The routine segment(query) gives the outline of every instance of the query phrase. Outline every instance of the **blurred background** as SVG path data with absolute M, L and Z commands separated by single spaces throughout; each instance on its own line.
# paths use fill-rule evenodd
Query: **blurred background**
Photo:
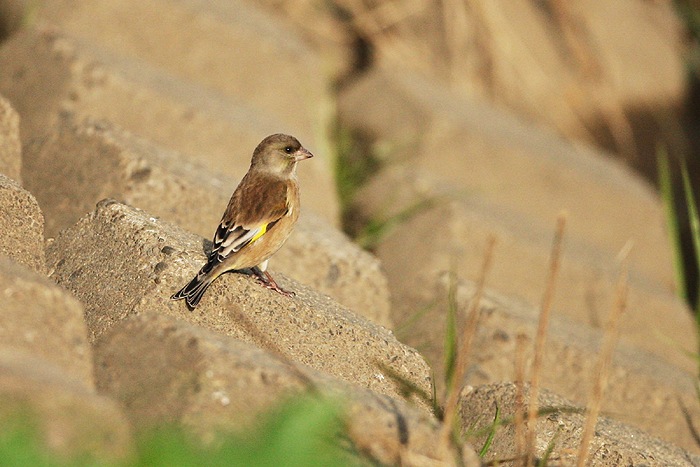
M 607 2 L 548 0 L 491 1 L 475 0 L 379 0 L 265 0 L 255 3 L 297 31 L 323 55 L 322 69 L 302 72 L 322 74 L 336 94 L 371 68 L 386 67 L 400 73 L 416 74 L 460 94 L 484 100 L 518 115 L 521 119 L 554 132 L 568 140 L 594 146 L 637 171 L 652 184 L 658 185 L 656 156 L 659 150 L 667 151 L 677 170 L 679 160 L 687 161 L 694 187 L 700 187 L 700 168 L 697 161 L 699 104 L 700 94 L 698 90 L 700 15 L 700 2 L 693 0 L 619 0 Z M 75 20 L 82 2 L 42 2 L 38 0 L 0 0 L 0 40 L 5 40 L 24 25 L 46 21 L 55 23 L 71 34 L 91 34 Z M 679 212 L 690 303 L 696 302 L 698 274 L 690 242 L 686 212 L 682 205 Z M 365 156 L 374 136 L 356 132 L 354 136 L 363 168 L 372 167 Z M 202 2 L 203 9 L 217 10 L 218 1 Z M 115 36 L 110 47 L 118 48 L 123 37 Z M 132 21 L 139 21 L 140 8 L 134 8 Z

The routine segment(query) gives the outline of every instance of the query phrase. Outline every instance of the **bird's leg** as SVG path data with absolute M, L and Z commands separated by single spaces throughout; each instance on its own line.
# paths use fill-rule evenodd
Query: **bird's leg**
M 269 272 L 261 270 L 257 265 L 251 268 L 256 278 L 263 286 L 267 288 L 275 291 L 285 296 L 291 297 L 295 295 L 295 293 L 291 291 L 287 291 L 281 288 L 276 282 Z

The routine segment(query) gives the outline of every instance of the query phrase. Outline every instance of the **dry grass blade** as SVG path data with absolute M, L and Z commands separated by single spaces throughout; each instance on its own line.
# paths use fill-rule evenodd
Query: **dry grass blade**
M 419 0 L 405 0 L 378 2 L 375 6 L 370 7 L 364 2 L 360 0 L 339 0 L 336 4 L 352 14 L 353 18 L 352 20 L 356 27 L 366 35 L 377 39 L 376 36 L 381 34 L 388 29 L 395 28 L 409 18 L 418 14 L 425 9 L 425 4 Z
M 526 466 L 533 465 L 535 455 L 534 450 L 536 431 L 539 391 L 539 377 L 543 363 L 546 334 L 560 263 L 561 249 L 566 222 L 567 214 L 563 212 L 557 217 L 557 224 L 550 259 L 549 275 L 541 306 L 539 322 L 535 339 L 534 360 L 531 375 L 530 396 L 528 408 L 528 432 L 526 450 Z
M 552 13 L 552 18 L 561 32 L 568 56 L 572 57 L 579 70 L 587 81 L 599 82 L 602 76 L 602 67 L 591 34 L 582 18 L 575 14 L 572 10 L 571 2 L 560 0 L 548 0 L 547 3 Z
M 635 139 L 633 126 L 626 114 L 622 104 L 611 97 L 612 92 L 606 89 L 591 90 L 592 97 L 598 101 L 597 106 L 601 111 L 601 115 L 606 123 L 615 142 L 616 147 L 619 153 L 630 163 L 637 160 L 639 156 L 639 151 Z
M 470 13 L 467 9 L 466 2 L 459 0 L 442 0 L 441 7 L 443 17 L 444 31 L 447 51 L 449 56 L 449 60 L 450 78 L 452 85 L 462 89 L 469 84 L 465 82 L 469 79 L 468 54 L 464 53 L 465 46 L 469 41 L 469 33 L 470 29 L 469 19 Z
M 607 324 L 599 360 L 596 369 L 596 376 L 588 402 L 587 414 L 577 459 L 577 466 L 582 467 L 586 463 L 597 420 L 599 415 L 611 365 L 614 349 L 618 339 L 620 322 L 627 303 L 628 286 L 629 254 L 631 247 L 631 241 L 621 251 L 621 266 L 617 285 L 615 302 Z
M 447 395 L 444 412 L 443 423 L 440 438 L 441 452 L 448 452 L 453 431 L 461 386 L 469 359 L 473 339 L 476 333 L 480 312 L 480 304 L 486 278 L 491 267 L 496 238 L 491 235 L 488 239 L 483 261 L 474 296 L 471 301 L 467 314 L 467 321 L 463 328 L 454 372 Z
M 524 455 L 525 450 L 526 436 L 524 419 L 525 415 L 524 396 L 525 368 L 525 349 L 527 342 L 527 336 L 523 334 L 518 334 L 516 339 L 515 372 L 515 383 L 516 387 L 515 402 L 514 424 L 515 436 L 515 452 L 516 456 Z

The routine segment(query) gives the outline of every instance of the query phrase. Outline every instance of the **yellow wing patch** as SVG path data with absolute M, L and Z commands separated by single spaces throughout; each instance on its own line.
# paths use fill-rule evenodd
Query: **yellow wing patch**
M 260 229 L 258 233 L 250 240 L 250 243 L 254 242 L 265 234 L 267 230 L 268 224 L 264 224 Z

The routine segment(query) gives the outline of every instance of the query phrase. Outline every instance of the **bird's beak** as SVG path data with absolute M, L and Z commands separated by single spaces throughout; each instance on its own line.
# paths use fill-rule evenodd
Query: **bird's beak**
M 307 159 L 313 157 L 313 154 L 306 149 L 302 147 L 297 151 L 296 152 L 294 156 L 294 161 L 296 162 Z

